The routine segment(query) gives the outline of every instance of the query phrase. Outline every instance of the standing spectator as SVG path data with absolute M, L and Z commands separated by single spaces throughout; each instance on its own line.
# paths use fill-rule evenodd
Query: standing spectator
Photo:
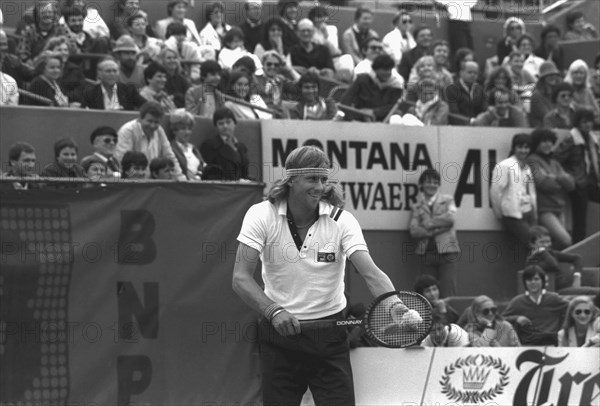
M 165 68 L 167 72 L 167 81 L 165 87 L 165 91 L 168 95 L 173 96 L 173 102 L 177 108 L 183 108 L 185 105 L 185 94 L 191 85 L 188 79 L 184 75 L 179 58 L 178 53 L 170 48 L 166 47 L 162 49 L 157 58 L 157 62 Z
M 600 124 L 600 108 L 591 88 L 591 79 L 588 66 L 585 61 L 578 59 L 573 62 L 569 67 L 567 74 L 565 78 L 565 82 L 571 84 L 573 87 L 573 108 L 586 108 L 590 109 L 594 112 L 596 123 Z
M 139 90 L 145 85 L 143 73 L 144 69 L 144 66 L 138 64 L 137 61 L 139 50 L 133 39 L 130 35 L 124 35 L 118 38 L 113 49 L 113 54 L 118 62 L 119 64 L 119 82 L 122 84 L 132 84 Z
M 541 39 L 541 43 L 538 48 L 535 49 L 534 54 L 542 59 L 552 61 L 560 72 L 564 71 L 565 68 L 564 63 L 564 52 L 562 47 L 559 42 L 560 41 L 561 31 L 557 26 L 548 23 L 542 30 L 540 35 Z
M 188 112 L 183 109 L 178 109 L 169 115 L 169 125 L 167 135 L 170 141 L 172 149 L 186 178 L 191 181 L 197 181 L 201 180 L 205 164 L 197 147 L 193 145 L 190 138 L 194 124 L 194 117 Z
M 188 10 L 189 4 L 189 0 L 175 0 L 173 1 L 169 1 L 167 5 L 167 11 L 168 17 L 157 21 L 155 27 L 154 31 L 157 37 L 164 40 L 167 39 L 166 34 L 167 28 L 171 23 L 176 22 L 183 24 L 186 28 L 185 39 L 193 43 L 197 46 L 201 44 L 201 40 L 195 24 L 191 19 L 185 17 Z
M 594 113 L 590 110 L 580 108 L 575 110 L 572 121 L 573 127 L 568 136 L 560 141 L 554 153 L 567 172 L 571 174 L 575 181 L 575 189 L 570 195 L 572 214 L 572 230 L 573 242 L 578 242 L 586 237 L 586 226 L 588 221 L 587 210 L 589 200 L 600 202 L 600 138 L 597 133 L 593 131 Z
M 403 54 L 416 47 L 417 44 L 411 32 L 413 27 L 413 23 L 412 16 L 406 11 L 399 11 L 394 17 L 392 22 L 395 28 L 384 36 L 383 41 L 385 52 L 389 54 L 394 60 L 396 65 L 399 64 Z
M 114 154 L 115 159 L 122 159 L 126 152 L 131 151 L 143 152 L 149 160 L 159 157 L 165 157 L 173 161 L 176 175 L 179 180 L 183 180 L 186 177 L 182 173 L 178 162 L 160 122 L 165 112 L 159 103 L 150 101 L 144 104 L 140 109 L 139 118 L 130 121 L 124 124 L 118 131 L 118 142 Z M 123 171 L 126 171 L 123 163 Z
M 498 59 L 498 63 L 502 64 L 504 60 L 512 51 L 517 49 L 516 44 L 517 40 L 526 32 L 525 23 L 520 18 L 514 17 L 509 17 L 504 24 L 504 34 L 503 39 L 498 42 L 496 53 Z
M 250 86 L 251 80 L 249 76 L 243 72 L 237 71 L 231 73 L 229 80 L 228 94 L 238 100 L 266 109 L 267 107 L 261 96 L 253 92 Z M 233 112 L 237 119 L 268 119 L 273 118 L 272 114 L 252 108 L 246 105 L 243 105 L 234 101 L 225 101 L 224 106 Z
M 511 94 L 512 92 L 506 88 L 500 87 L 491 91 L 488 96 L 488 110 L 479 114 L 472 123 L 473 126 L 506 127 L 517 127 L 523 128 L 528 127 L 526 116 L 522 113 L 521 109 L 511 104 L 514 98 Z
M 527 70 L 523 69 L 525 56 L 519 51 L 513 51 L 509 54 L 507 66 L 508 66 L 512 84 L 512 89 L 516 91 L 519 96 L 526 97 L 531 97 L 534 88 L 536 84 L 536 78 Z M 501 69 L 504 67 L 499 67 L 497 69 Z M 494 71 L 491 72 L 490 75 L 492 75 Z
M 148 101 L 154 101 L 159 103 L 167 113 L 171 112 L 176 109 L 176 107 L 173 101 L 173 96 L 168 95 L 165 91 L 165 88 L 167 80 L 167 72 L 165 68 L 156 62 L 152 62 L 144 69 L 144 75 L 147 85 L 140 90 L 140 95 Z
M 600 332 L 595 329 L 594 322 L 598 316 L 598 312 L 589 296 L 577 296 L 571 300 L 568 306 L 562 328 L 558 333 L 558 345 L 561 347 L 596 347 L 600 346 Z
M 531 148 L 532 152 L 528 159 L 534 177 L 538 201 L 538 209 L 539 223 L 549 230 L 556 249 L 562 250 L 572 244 L 572 239 L 565 227 L 565 209 L 567 197 L 567 193 L 574 190 L 575 184 L 573 177 L 565 171 L 560 163 L 552 156 L 552 151 L 557 138 L 555 133 L 548 129 L 535 129 L 531 135 Z
M 282 39 L 284 49 L 290 49 L 299 43 L 299 39 L 297 35 L 297 25 L 299 14 L 299 2 L 296 0 L 279 0 L 278 5 L 280 20 L 282 23 L 283 32 Z
M 163 41 L 157 38 L 150 37 L 145 33 L 148 25 L 147 16 L 143 13 L 137 13 L 127 18 L 126 22 L 129 34 L 133 39 L 139 51 L 138 55 L 136 55 L 136 60 L 141 61 L 142 64 L 146 64 L 157 57 L 163 45 Z
M 215 2 L 208 6 L 206 10 L 206 24 L 199 34 L 200 38 L 200 46 L 207 46 L 213 49 L 216 55 L 222 47 L 225 35 L 232 27 L 225 23 L 223 18 L 224 8 L 223 3 Z
M 272 18 L 264 24 L 260 39 L 254 49 L 254 53 L 257 57 L 262 59 L 263 56 L 266 51 L 274 50 L 275 51 L 284 57 L 288 57 L 290 49 L 285 47 L 284 46 L 283 37 L 284 23 L 278 18 Z
M 262 8 L 262 0 L 247 0 L 244 4 L 244 22 L 238 27 L 244 32 L 244 46 L 246 50 L 250 51 L 254 50 L 256 46 L 260 41 L 263 27 L 262 16 L 263 11 Z
M 417 45 L 409 51 L 402 54 L 401 60 L 398 66 L 398 71 L 403 78 L 408 81 L 411 70 L 415 63 L 424 55 L 431 55 L 432 36 L 432 32 L 430 28 L 426 26 L 421 26 L 414 30 L 413 35 Z
M 546 128 L 561 129 L 571 129 L 571 118 L 574 111 L 572 102 L 574 90 L 570 84 L 564 82 L 559 84 L 553 89 L 552 98 L 555 108 L 548 112 L 544 118 L 543 125 Z
M 452 196 L 439 193 L 441 178 L 438 172 L 433 169 L 427 169 L 421 174 L 418 184 L 421 193 L 416 204 L 412 208 L 409 231 L 412 238 L 417 241 L 417 247 L 415 251 L 421 258 L 421 272 L 432 275 L 438 279 L 441 292 L 445 296 L 457 296 L 457 271 L 455 262 L 460 250 L 458 241 L 456 237 L 455 220 L 457 209 Z
M 20 178 L 22 178 L 14 182 L 8 187 L 11 189 L 18 190 L 39 189 L 41 184 L 33 182 L 31 183 L 26 180 L 37 176 L 36 153 L 34 147 L 28 143 L 24 142 L 18 142 L 10 146 L 8 153 L 9 168 L 5 176 Z M 6 184 L 0 184 L 1 187 Z
M 63 178 L 84 178 L 85 176 L 83 169 L 78 163 L 78 148 L 75 142 L 70 138 L 62 138 L 54 143 L 54 153 L 55 161 L 44 168 L 41 174 L 42 177 Z M 78 187 L 77 183 L 69 185 L 67 184 L 54 185 L 59 188 L 72 187 Z
M 591 23 L 587 22 L 582 11 L 575 10 L 568 13 L 566 20 L 568 31 L 565 33 L 564 40 L 569 41 L 577 41 L 592 40 L 598 38 L 598 33 L 595 27 Z
M 529 265 L 523 270 L 522 279 L 525 290 L 525 294 L 520 294 L 511 299 L 503 313 L 503 317 L 515 327 L 521 344 L 527 346 L 557 345 L 557 334 L 563 321 L 568 302 L 557 293 L 549 292 L 545 289 L 547 276 L 543 269 L 536 265 Z
M 137 151 L 127 151 L 124 155 L 122 159 L 121 163 L 123 170 L 123 179 L 144 179 L 148 177 L 147 175 L 148 159 L 144 153 Z
M 494 167 L 490 191 L 490 198 L 494 212 L 503 225 L 521 245 L 522 249 L 529 249 L 530 227 L 537 223 L 537 198 L 533 175 L 527 161 L 530 152 L 531 140 L 528 134 L 519 133 L 513 136 L 509 156 Z
M 360 74 L 342 97 L 342 103 L 349 106 L 362 110 L 376 120 L 381 121 L 386 117 L 391 109 L 402 95 L 403 89 L 402 83 L 391 75 L 394 67 L 394 62 L 392 58 L 385 53 L 376 57 L 372 64 L 372 70 L 367 74 Z M 351 114 L 346 114 L 346 118 L 352 118 Z
M 547 113 L 551 111 L 554 107 L 552 100 L 552 96 L 554 88 L 563 81 L 560 73 L 557 69 L 553 62 L 547 61 L 541 65 L 539 77 L 531 97 L 530 103 L 525 105 L 525 109 L 529 114 L 529 120 L 531 127 L 540 127 Z
M 97 76 L 99 83 L 88 87 L 83 91 L 82 102 L 82 107 L 99 110 L 134 110 L 142 106 L 146 101 L 139 93 L 134 85 L 130 84 L 123 84 L 118 82 L 119 74 L 119 66 L 113 57 L 107 57 L 99 62 L 97 66 Z
M 483 87 L 476 82 L 479 72 L 479 65 L 475 62 L 466 62 L 463 69 L 459 73 L 458 79 L 451 85 L 446 88 L 446 100 L 449 106 L 450 113 L 465 117 L 461 119 L 451 115 L 450 118 L 450 124 L 457 125 L 461 125 L 469 124 L 471 120 L 486 109 L 486 95 Z
M 297 84 L 300 95 L 300 99 L 293 109 L 289 110 L 290 119 L 303 120 L 331 120 L 336 116 L 337 110 L 335 102 L 331 100 L 326 100 L 319 96 L 320 83 L 318 75 L 311 73 L 305 73 L 300 79 Z
M 66 91 L 60 82 L 62 75 L 63 64 L 61 55 L 58 53 L 54 53 L 47 50 L 35 58 L 35 70 L 38 75 L 32 80 L 29 86 L 29 91 L 48 100 L 48 104 L 32 97 L 26 97 L 24 104 L 44 106 L 65 107 L 69 107 L 69 100 Z
M 185 109 L 189 112 L 195 115 L 207 118 L 211 118 L 217 108 L 222 106 L 223 101 L 218 87 L 221 81 L 222 68 L 216 61 L 208 60 L 202 63 L 200 73 L 201 83 L 195 86 L 190 87 L 186 93 L 185 98 Z
M 202 143 L 200 150 L 202 155 L 208 164 L 212 166 L 211 173 L 205 173 L 203 178 L 207 180 L 237 180 L 249 178 L 249 162 L 247 154 L 247 147 L 234 136 L 237 121 L 233 112 L 227 108 L 218 108 L 213 115 L 213 123 L 217 131 L 215 136 Z
M 369 8 L 362 6 L 356 9 L 354 16 L 354 24 L 343 33 L 342 40 L 342 49 L 343 53 L 351 55 L 356 66 L 363 58 L 361 51 L 361 44 L 368 38 L 372 37 L 379 38 L 378 33 L 371 28 L 373 21 L 373 13 Z
M 297 24 L 298 28 L 299 44 L 293 47 L 290 52 L 291 58 L 291 62 L 294 67 L 302 67 L 309 71 L 325 77 L 332 78 L 334 74 L 335 70 L 331 54 L 326 46 L 317 44 L 312 41 L 314 34 L 314 24 L 308 19 L 302 19 Z
M 121 166 L 119 160 L 114 157 L 115 148 L 117 143 L 117 132 L 114 128 L 107 126 L 102 126 L 97 128 L 91 133 L 90 138 L 91 143 L 94 150 L 94 154 L 84 157 L 82 160 L 94 157 L 95 158 L 100 160 L 106 164 L 107 168 L 107 175 L 114 177 L 121 177 Z
M 465 329 L 469 335 L 470 346 L 475 347 L 511 347 L 520 346 L 518 336 L 511 324 L 503 319 L 498 313 L 498 308 L 495 302 L 487 296 L 482 295 L 475 298 L 467 314 L 467 324 Z

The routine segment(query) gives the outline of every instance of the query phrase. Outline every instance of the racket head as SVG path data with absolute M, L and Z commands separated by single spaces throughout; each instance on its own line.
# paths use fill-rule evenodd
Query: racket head
M 420 344 L 425 339 L 429 333 L 432 325 L 432 308 L 429 302 L 422 296 L 414 292 L 402 291 L 393 291 L 382 295 L 375 299 L 366 312 L 363 326 L 369 339 L 378 345 L 389 348 L 405 348 L 411 346 Z M 393 304 L 398 302 L 400 299 L 408 309 L 417 311 L 423 320 L 413 325 L 406 326 L 395 323 L 392 317 L 390 310 Z

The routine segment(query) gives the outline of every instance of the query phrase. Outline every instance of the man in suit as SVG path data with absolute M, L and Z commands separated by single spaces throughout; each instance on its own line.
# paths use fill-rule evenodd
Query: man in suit
M 432 32 L 430 28 L 426 26 L 422 26 L 415 29 L 413 36 L 417 45 L 409 51 L 403 54 L 398 67 L 398 71 L 407 83 L 408 82 L 411 70 L 415 63 L 423 56 L 432 54 L 431 46 L 433 41 Z
M 82 161 L 89 158 L 95 158 L 100 160 L 105 163 L 106 163 L 108 176 L 119 177 L 121 176 L 121 166 L 118 160 L 113 156 L 116 146 L 118 137 L 117 132 L 114 128 L 107 126 L 102 126 L 97 128 L 91 133 L 90 138 L 91 143 L 94 149 L 94 154 L 83 158 Z
M 98 63 L 97 72 L 98 84 L 90 86 L 83 91 L 83 96 L 82 107 L 86 108 L 101 110 L 135 110 L 142 106 L 146 101 L 139 93 L 134 85 L 118 83 L 119 73 L 119 68 L 117 62 L 111 57 L 107 57 Z
M 450 85 L 446 89 L 446 100 L 449 106 L 450 113 L 455 115 L 448 118 L 451 125 L 469 125 L 478 115 L 486 110 L 487 106 L 484 88 L 476 81 L 479 74 L 479 66 L 476 62 L 470 61 L 465 63 L 464 67 L 460 70 L 458 78 Z M 459 116 L 465 116 L 460 119 Z

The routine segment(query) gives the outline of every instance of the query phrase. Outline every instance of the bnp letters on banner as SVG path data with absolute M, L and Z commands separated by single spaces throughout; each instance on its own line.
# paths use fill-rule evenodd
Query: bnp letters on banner
M 486 128 L 485 132 L 462 128 L 440 127 L 413 127 L 366 123 L 313 122 L 305 121 L 301 127 L 290 121 L 266 120 L 262 123 L 263 163 L 263 179 L 268 188 L 275 180 L 283 177 L 285 159 L 294 148 L 307 144 L 316 145 L 325 150 L 333 164 L 331 179 L 339 182 L 345 193 L 347 209 L 355 215 L 365 230 L 395 230 L 408 228 L 411 208 L 417 199 L 419 175 L 427 168 L 434 168 L 440 172 L 442 179 L 442 192 L 454 195 L 459 210 L 457 218 L 461 230 L 493 230 L 501 228 L 491 209 L 488 192 L 494 165 L 507 156 L 513 131 Z

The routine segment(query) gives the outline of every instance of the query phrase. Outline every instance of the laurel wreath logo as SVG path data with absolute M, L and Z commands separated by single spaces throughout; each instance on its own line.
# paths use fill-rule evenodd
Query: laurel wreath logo
M 461 358 L 457 359 L 454 363 L 444 368 L 444 373 L 440 381 L 442 389 L 442 393 L 446 395 L 449 400 L 464 403 L 479 403 L 491 400 L 496 396 L 503 393 L 505 388 L 508 384 L 510 367 L 504 364 L 500 358 L 478 354 L 467 356 L 465 359 Z M 474 390 L 464 391 L 458 390 L 451 385 L 450 381 L 450 377 L 454 372 L 470 365 L 477 366 L 484 366 L 493 368 L 497 370 L 500 377 L 499 381 L 495 386 L 483 392 Z M 481 359 L 481 363 L 476 362 L 479 357 Z

